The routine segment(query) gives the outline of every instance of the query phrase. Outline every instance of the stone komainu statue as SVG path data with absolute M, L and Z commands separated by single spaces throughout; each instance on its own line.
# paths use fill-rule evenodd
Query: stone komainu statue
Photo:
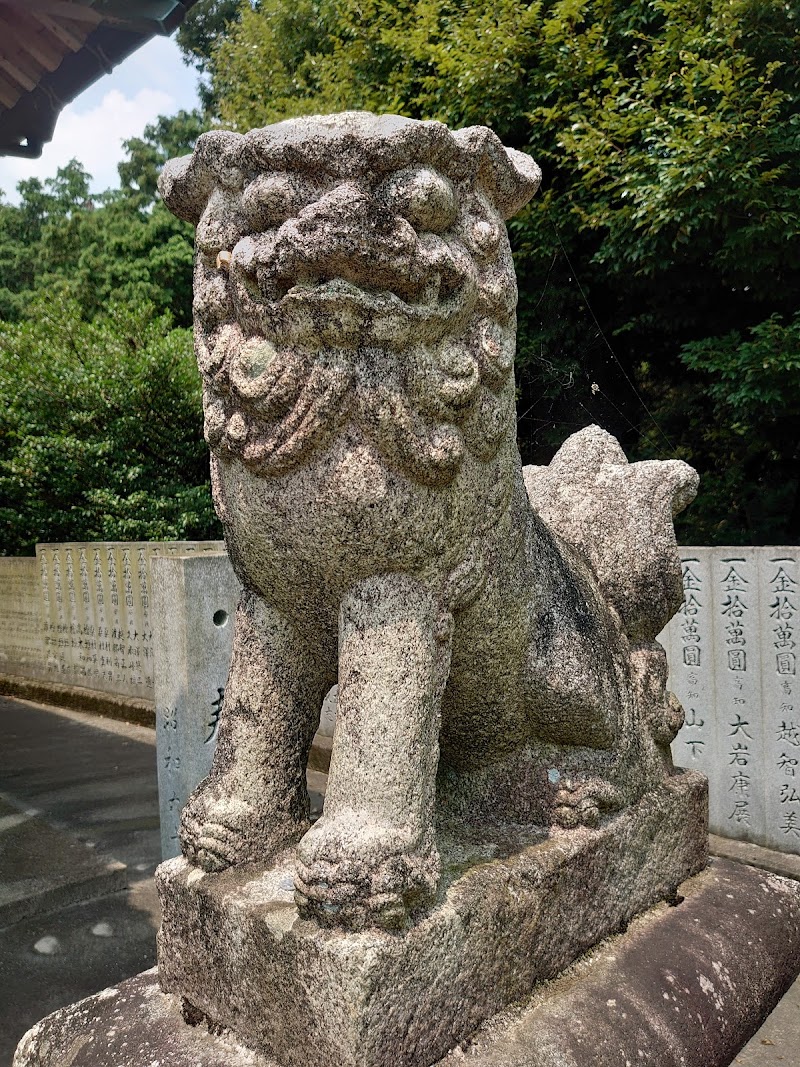
M 615 439 L 595 426 L 571 436 L 548 466 L 522 468 L 516 442 L 514 376 L 516 281 L 504 221 L 528 202 L 541 180 L 538 166 L 481 126 L 451 132 L 441 123 L 350 113 L 293 120 L 243 135 L 215 131 L 201 136 L 192 155 L 167 164 L 159 186 L 170 210 L 197 225 L 194 315 L 215 501 L 235 571 L 243 584 L 230 675 L 213 768 L 184 809 L 180 842 L 187 859 L 207 871 L 255 862 L 299 840 L 296 897 L 302 912 L 326 924 L 398 926 L 435 896 L 441 868 L 435 834 L 451 820 L 479 825 L 489 819 L 564 828 L 593 827 L 672 773 L 668 745 L 682 722 L 682 709 L 666 690 L 666 656 L 654 639 L 682 601 L 680 569 L 671 520 L 694 496 L 698 476 L 681 461 L 629 464 Z M 339 707 L 324 814 L 311 828 L 304 772 L 324 693 L 339 679 Z

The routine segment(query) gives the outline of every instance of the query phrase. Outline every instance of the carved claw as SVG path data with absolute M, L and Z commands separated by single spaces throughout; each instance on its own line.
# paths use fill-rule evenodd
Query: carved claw
M 263 854 L 263 828 L 255 810 L 238 800 L 234 807 L 231 801 L 217 798 L 208 791 L 198 791 L 189 800 L 182 812 L 180 827 L 180 841 L 183 854 L 190 863 L 209 873 L 218 873 L 230 867 L 248 862 Z
M 388 930 L 402 929 L 410 913 L 433 897 L 440 873 L 440 860 L 435 846 L 411 848 L 400 832 L 391 829 L 363 831 L 342 825 L 345 820 L 333 820 L 326 824 L 322 821 L 302 840 L 295 880 L 295 900 L 302 917 L 315 919 L 320 925 L 344 927 L 354 931 L 373 925 Z
M 216 873 L 226 869 L 234 864 L 243 844 L 243 834 L 224 824 L 193 818 L 185 813 L 181 820 L 180 838 L 182 851 L 187 860 L 194 865 L 209 873 Z
M 597 827 L 604 812 L 615 810 L 622 806 L 622 798 L 618 789 L 606 780 L 599 778 L 592 778 L 580 781 L 561 780 L 560 785 L 555 794 L 553 811 L 554 823 L 566 829 L 571 829 L 580 826 Z
M 685 712 L 677 697 L 672 692 L 666 692 L 664 702 L 658 707 L 654 709 L 651 715 L 651 726 L 654 739 L 657 743 L 666 747 L 670 744 L 684 724 Z

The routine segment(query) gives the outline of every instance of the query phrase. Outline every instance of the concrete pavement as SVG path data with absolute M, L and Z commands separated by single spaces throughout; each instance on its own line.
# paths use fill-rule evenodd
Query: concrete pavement
M 0 698 L 1 745 L 0 750 L 0 793 L 14 811 L 37 810 L 37 817 L 70 838 L 64 846 L 69 853 L 74 839 L 98 858 L 126 863 L 129 888 L 31 917 L 0 929 L 0 1067 L 9 1067 L 17 1041 L 30 1026 L 52 1011 L 154 965 L 158 909 L 152 874 L 160 858 L 154 729 L 8 699 Z M 798 980 L 734 1063 L 743 1067 L 800 1067 L 800 984 Z M 314 773 L 310 783 L 315 790 L 324 787 L 324 776 Z M 321 798 L 313 797 L 318 810 Z
M 0 1067 L 9 1065 L 19 1037 L 45 1014 L 154 965 L 158 910 L 152 875 L 160 857 L 154 730 L 7 699 L 0 699 L 2 730 L 0 749 L 0 790 L 16 808 L 38 811 L 37 820 L 47 821 L 50 836 L 32 835 L 30 844 L 39 850 L 45 869 L 40 873 L 46 881 L 48 860 L 83 850 L 95 861 L 116 859 L 127 865 L 128 890 L 102 894 L 77 905 L 62 897 L 62 906 L 0 929 Z M 78 854 L 74 865 L 84 868 Z

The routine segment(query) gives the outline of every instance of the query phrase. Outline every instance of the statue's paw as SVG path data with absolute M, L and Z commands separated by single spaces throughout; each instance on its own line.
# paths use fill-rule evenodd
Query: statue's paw
M 192 864 L 209 873 L 217 873 L 229 867 L 246 863 L 255 858 L 254 840 L 257 817 L 251 806 L 238 801 L 236 805 L 201 794 L 195 794 L 186 804 L 181 815 L 180 832 L 180 842 L 183 855 Z
M 553 820 L 555 824 L 567 829 L 583 826 L 597 828 L 604 813 L 618 809 L 623 802 L 619 789 L 600 777 L 580 780 L 561 779 L 555 793 L 553 808 Z
M 415 840 L 395 828 L 381 827 L 343 818 L 327 820 L 323 818 L 301 839 L 295 883 L 295 898 L 302 916 L 316 919 L 320 924 L 356 930 L 374 925 L 386 929 L 401 929 L 411 912 L 425 904 L 434 897 L 441 870 L 440 859 L 431 835 L 430 840 Z
M 684 709 L 676 696 L 672 692 L 667 692 L 661 705 L 653 710 L 650 717 L 652 733 L 655 741 L 665 747 L 669 745 L 683 726 L 685 719 Z

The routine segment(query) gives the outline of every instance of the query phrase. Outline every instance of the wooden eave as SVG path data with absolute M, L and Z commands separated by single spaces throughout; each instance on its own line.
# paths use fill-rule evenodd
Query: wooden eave
M 170 34 L 197 0 L 38 0 L 0 0 L 0 155 L 38 157 L 44 144 L 52 138 L 56 120 L 62 108 L 99 77 L 105 74 L 153 36 Z

